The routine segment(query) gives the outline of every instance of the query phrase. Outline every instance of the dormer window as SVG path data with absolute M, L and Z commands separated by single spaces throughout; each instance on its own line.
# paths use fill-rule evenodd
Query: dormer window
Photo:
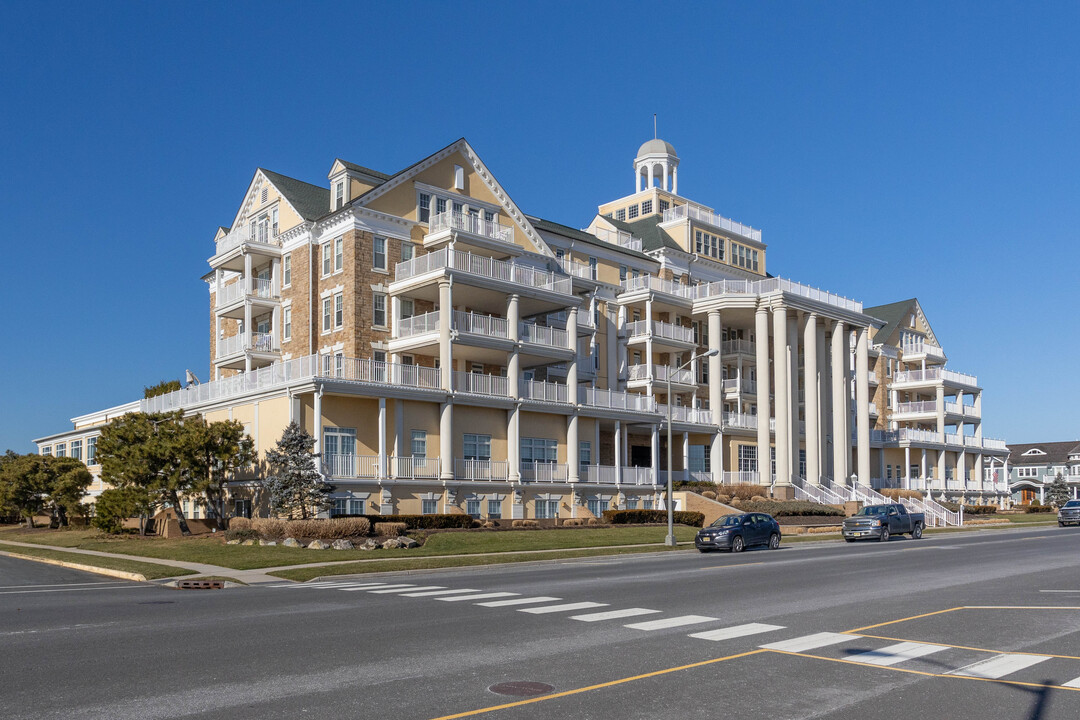
M 345 200 L 345 179 L 335 182 L 334 210 L 340 209 L 343 205 Z
M 1022 454 L 1025 456 L 1046 455 L 1045 452 L 1037 448 L 1033 448 Z
M 459 190 L 464 190 L 464 170 L 462 166 L 458 165 L 454 165 L 454 189 Z

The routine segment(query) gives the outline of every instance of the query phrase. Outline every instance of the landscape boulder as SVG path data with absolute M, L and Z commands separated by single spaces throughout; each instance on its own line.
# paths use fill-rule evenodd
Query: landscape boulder
M 277 546 L 278 543 L 276 541 L 260 540 L 260 545 L 263 546 Z
M 331 546 L 320 540 L 313 540 L 307 545 L 307 549 L 323 550 L 327 549 Z
M 230 540 L 226 541 L 227 546 L 228 545 L 238 545 L 242 542 L 238 539 L 233 539 L 235 540 Z
M 381 546 L 374 539 L 368 538 L 356 547 L 361 550 L 369 551 L 374 550 L 379 548 Z
M 282 543 L 283 546 L 296 548 L 298 547 L 302 547 L 301 543 L 294 538 L 289 537 L 285 539 Z
M 257 541 L 253 539 L 249 539 L 242 541 L 240 544 L 243 546 L 253 546 L 257 544 Z
M 332 548 L 336 550 L 350 550 L 354 549 L 354 545 L 350 540 L 346 539 L 337 539 L 332 544 Z

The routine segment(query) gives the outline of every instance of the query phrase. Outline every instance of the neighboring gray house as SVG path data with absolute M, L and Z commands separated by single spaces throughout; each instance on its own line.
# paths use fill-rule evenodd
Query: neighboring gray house
M 1069 485 L 1073 498 L 1080 498 L 1080 441 L 1023 444 L 1010 443 L 1010 454 L 1006 468 L 1014 502 L 1029 503 L 1036 499 L 1045 503 L 1045 490 L 1060 473 Z M 985 471 L 992 477 L 993 471 L 1000 472 L 1004 468 L 996 467 Z

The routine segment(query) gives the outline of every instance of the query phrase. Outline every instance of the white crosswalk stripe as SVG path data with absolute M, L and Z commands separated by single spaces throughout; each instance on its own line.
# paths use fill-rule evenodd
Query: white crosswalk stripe
M 1063 687 L 1076 688 L 1080 689 L 1080 677 L 1063 684 Z
M 784 641 L 758 646 L 764 649 L 792 652 L 801 652 L 831 645 L 838 644 L 856 639 L 859 636 L 828 632 L 821 632 Z
M 749 623 L 720 629 L 691 634 L 688 637 L 706 640 L 715 641 L 719 641 L 779 630 L 784 629 L 784 626 L 775 625 L 760 623 Z
M 478 606 L 487 607 L 500 607 L 558 601 L 562 598 L 541 596 L 539 597 L 528 597 L 477 603 Z
M 439 597 L 435 599 L 442 601 L 451 602 L 477 600 L 492 598 L 517 596 L 519 593 L 505 592 L 491 592 L 479 594 Z
M 717 621 L 719 618 L 697 615 L 688 615 L 629 624 L 624 626 L 631 629 L 646 631 L 651 631 L 696 624 Z
M 887 647 L 863 653 L 851 655 L 848 659 L 857 662 L 880 666 L 891 666 L 909 660 L 914 659 L 944 650 L 946 646 L 912 642 L 902 642 Z
M 366 583 L 362 584 L 358 584 L 347 587 L 337 588 L 344 591 L 357 591 L 391 587 L 391 584 L 387 583 Z
M 628 608 L 626 609 L 616 610 L 594 613 L 573 616 L 569 619 L 587 622 L 592 622 L 623 618 L 651 614 L 659 613 L 659 610 L 655 610 L 643 608 Z
M 533 608 L 524 608 L 517 610 L 520 612 L 535 614 L 542 614 L 560 612 L 566 612 L 583 609 L 608 606 L 606 603 L 588 602 L 575 602 L 566 604 Z
M 441 596 L 457 594 L 464 594 L 468 593 L 473 594 L 483 592 L 476 589 L 448 589 L 446 590 L 412 591 L 401 593 L 401 597 L 426 597 Z
M 396 594 L 404 592 L 405 589 L 393 587 L 388 588 L 372 589 L 368 590 L 372 594 Z M 431 590 L 445 589 L 445 586 L 423 586 L 419 587 L 413 586 L 409 586 L 407 589 L 409 592 Z
M 987 679 L 997 679 L 1050 659 L 1048 656 L 1019 654 L 1002 654 L 952 671 L 946 674 Z
M 376 590 L 374 589 L 385 590 L 404 591 L 408 589 L 412 589 L 418 587 L 412 584 L 384 584 L 379 589 L 374 586 L 360 587 L 343 587 L 338 589 L 347 590 Z

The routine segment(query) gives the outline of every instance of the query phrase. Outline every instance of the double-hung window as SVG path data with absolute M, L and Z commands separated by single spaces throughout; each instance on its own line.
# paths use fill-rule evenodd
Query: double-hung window
M 328 297 L 323 298 L 322 309 L 322 332 L 326 333 L 330 331 L 332 327 L 333 303 L 333 298 L 328 296 Z
M 470 499 L 466 501 L 466 514 L 475 519 L 480 519 L 481 515 L 481 501 L 478 499 Z
M 96 453 L 97 437 L 90 437 L 87 441 L 86 465 L 96 465 Z
M 377 327 L 385 327 L 387 323 L 386 310 L 386 294 L 381 292 L 373 292 L 373 325 Z
M 343 269 L 343 238 L 339 237 L 334 240 L 334 268 L 335 272 Z
M 741 472 L 757 472 L 757 447 L 753 445 L 740 445 L 738 449 L 738 470 Z
M 401 246 L 400 258 L 401 262 L 405 262 L 411 260 L 415 257 L 415 245 L 411 242 L 402 241 Z
M 56 457 L 66 457 L 66 443 L 60 443 L 55 446 L 55 453 Z
M 335 188 L 335 210 L 341 208 L 344 203 L 345 181 L 341 180 L 336 183 Z
M 282 322 L 283 340 L 291 340 L 292 312 L 291 307 L 286 307 L 282 309 Z
M 491 435 L 467 433 L 463 437 L 463 452 L 465 460 L 486 461 L 490 461 L 491 455 Z
M 553 439 L 539 438 L 521 438 L 521 461 L 524 463 L 530 463 L 534 462 L 543 463 L 555 463 L 557 460 L 557 441 Z
M 487 503 L 487 514 L 489 519 L 501 519 L 501 511 L 502 501 L 494 499 L 489 499 Z
M 291 284 L 291 273 L 292 271 L 291 254 L 286 254 L 283 259 L 283 286 L 288 288 Z
M 580 441 L 579 456 L 579 465 L 584 466 L 592 465 L 592 449 L 590 441 Z
M 71 457 L 77 460 L 82 460 L 82 440 L 72 440 L 70 444 L 70 453 Z
M 321 245 L 322 276 L 329 276 L 333 270 L 333 258 L 331 246 L 331 242 L 327 241 Z
M 427 515 L 436 514 L 437 510 L 437 500 L 433 499 L 422 499 L 422 514 Z
M 436 215 L 444 214 L 447 210 L 447 199 L 440 197 L 436 197 Z
M 431 198 L 430 194 L 424 193 L 420 193 L 418 199 L 418 208 L 419 206 L 418 216 L 419 222 L 429 222 L 430 216 L 430 206 Z
M 426 458 L 427 438 L 427 433 L 423 430 L 411 430 L 411 443 L 410 448 L 412 457 L 421 458 Z
M 387 270 L 387 254 L 386 250 L 387 240 L 385 237 L 375 236 L 373 240 L 373 268 L 379 270 Z
M 587 500 L 587 507 L 592 514 L 597 517 L 601 517 L 603 512 L 609 509 L 609 500 L 594 497 Z
M 333 296 L 334 304 L 334 326 L 336 330 L 343 326 L 343 293 L 337 293 Z
M 553 519 L 558 517 L 558 512 L 559 500 L 552 500 L 539 499 L 535 500 L 536 514 L 537 519 Z

